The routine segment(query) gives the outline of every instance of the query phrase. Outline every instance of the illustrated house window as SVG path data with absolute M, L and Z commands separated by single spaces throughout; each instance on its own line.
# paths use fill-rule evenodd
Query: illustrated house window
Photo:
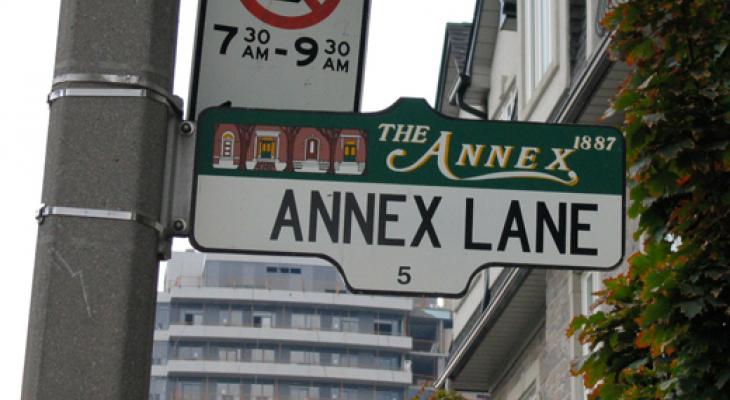
M 259 158 L 264 159 L 274 159 L 276 155 L 276 143 L 274 139 L 269 137 L 264 137 L 259 142 Z
M 305 160 L 319 160 L 319 141 L 314 138 L 309 138 L 305 143 L 306 149 L 305 156 Z
M 223 134 L 222 138 L 221 149 L 221 160 L 233 160 L 233 150 L 235 142 L 235 135 L 231 132 L 228 131 Z
M 357 155 L 357 144 L 356 140 L 352 139 L 347 139 L 344 143 L 344 162 L 355 162 Z
M 526 62 L 527 66 L 526 77 L 526 100 L 530 99 L 551 65 L 554 56 L 552 46 L 553 39 L 552 6 L 552 0 L 526 0 Z

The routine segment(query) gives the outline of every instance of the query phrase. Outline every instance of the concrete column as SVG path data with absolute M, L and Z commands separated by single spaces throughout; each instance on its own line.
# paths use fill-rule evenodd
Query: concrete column
M 116 400 L 147 399 L 148 393 L 158 265 L 158 233 L 150 227 L 134 222 L 59 216 L 49 216 L 39 227 L 22 396 L 23 400 L 92 399 Z M 144 97 L 62 97 L 51 105 L 42 200 L 45 205 L 139 212 L 159 220 L 162 194 L 164 157 L 168 124 L 173 116 L 165 104 Z M 136 75 L 165 91 L 172 91 L 179 0 L 63 0 L 61 9 L 55 75 L 84 74 Z M 58 83 L 53 90 L 71 87 L 105 88 L 108 84 L 91 82 Z

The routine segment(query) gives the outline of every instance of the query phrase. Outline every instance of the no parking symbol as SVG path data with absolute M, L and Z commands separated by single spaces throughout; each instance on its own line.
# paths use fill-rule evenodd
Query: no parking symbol
M 317 0 L 303 0 L 305 4 L 309 11 L 301 15 L 288 16 L 277 13 L 263 6 L 256 0 L 241 0 L 241 3 L 255 16 L 262 21 L 272 26 L 283 29 L 301 29 L 310 27 L 315 25 L 322 21 L 332 14 L 339 4 L 341 0 L 324 0 L 324 3 Z M 273 0 L 277 2 L 300 3 L 302 0 Z

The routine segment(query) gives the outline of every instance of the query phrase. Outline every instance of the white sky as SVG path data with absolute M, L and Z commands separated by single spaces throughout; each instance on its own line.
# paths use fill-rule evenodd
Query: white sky
M 0 197 L 0 223 L 0 251 L 2 255 L 3 279 L 0 302 L 4 307 L 0 332 L 4 350 L 0 364 L 0 399 L 20 399 L 28 313 L 30 300 L 37 227 L 34 217 L 40 201 L 48 118 L 46 97 L 51 87 L 60 0 L 28 1 L 5 1 L 0 2 L 0 76 L 4 82 L 0 86 L 0 121 L 2 125 L 0 137 L 0 181 L 4 188 Z M 475 0 L 372 0 L 363 104 L 363 111 L 374 111 L 388 107 L 399 97 L 423 97 L 433 104 L 446 22 L 472 21 Z M 175 88 L 174 93 L 186 99 L 195 23 L 196 0 L 181 0 L 181 15 Z M 175 244 L 178 249 L 187 247 L 184 241 Z

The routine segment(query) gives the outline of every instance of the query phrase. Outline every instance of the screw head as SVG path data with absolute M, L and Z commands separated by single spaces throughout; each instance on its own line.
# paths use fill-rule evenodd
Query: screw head
M 180 128 L 181 133 L 186 136 L 192 135 L 195 129 L 193 123 L 192 123 L 188 121 L 185 121 L 181 123 Z
M 187 226 L 186 222 L 185 221 L 181 219 L 178 219 L 173 222 L 173 228 L 176 232 L 180 232 L 185 230 Z

